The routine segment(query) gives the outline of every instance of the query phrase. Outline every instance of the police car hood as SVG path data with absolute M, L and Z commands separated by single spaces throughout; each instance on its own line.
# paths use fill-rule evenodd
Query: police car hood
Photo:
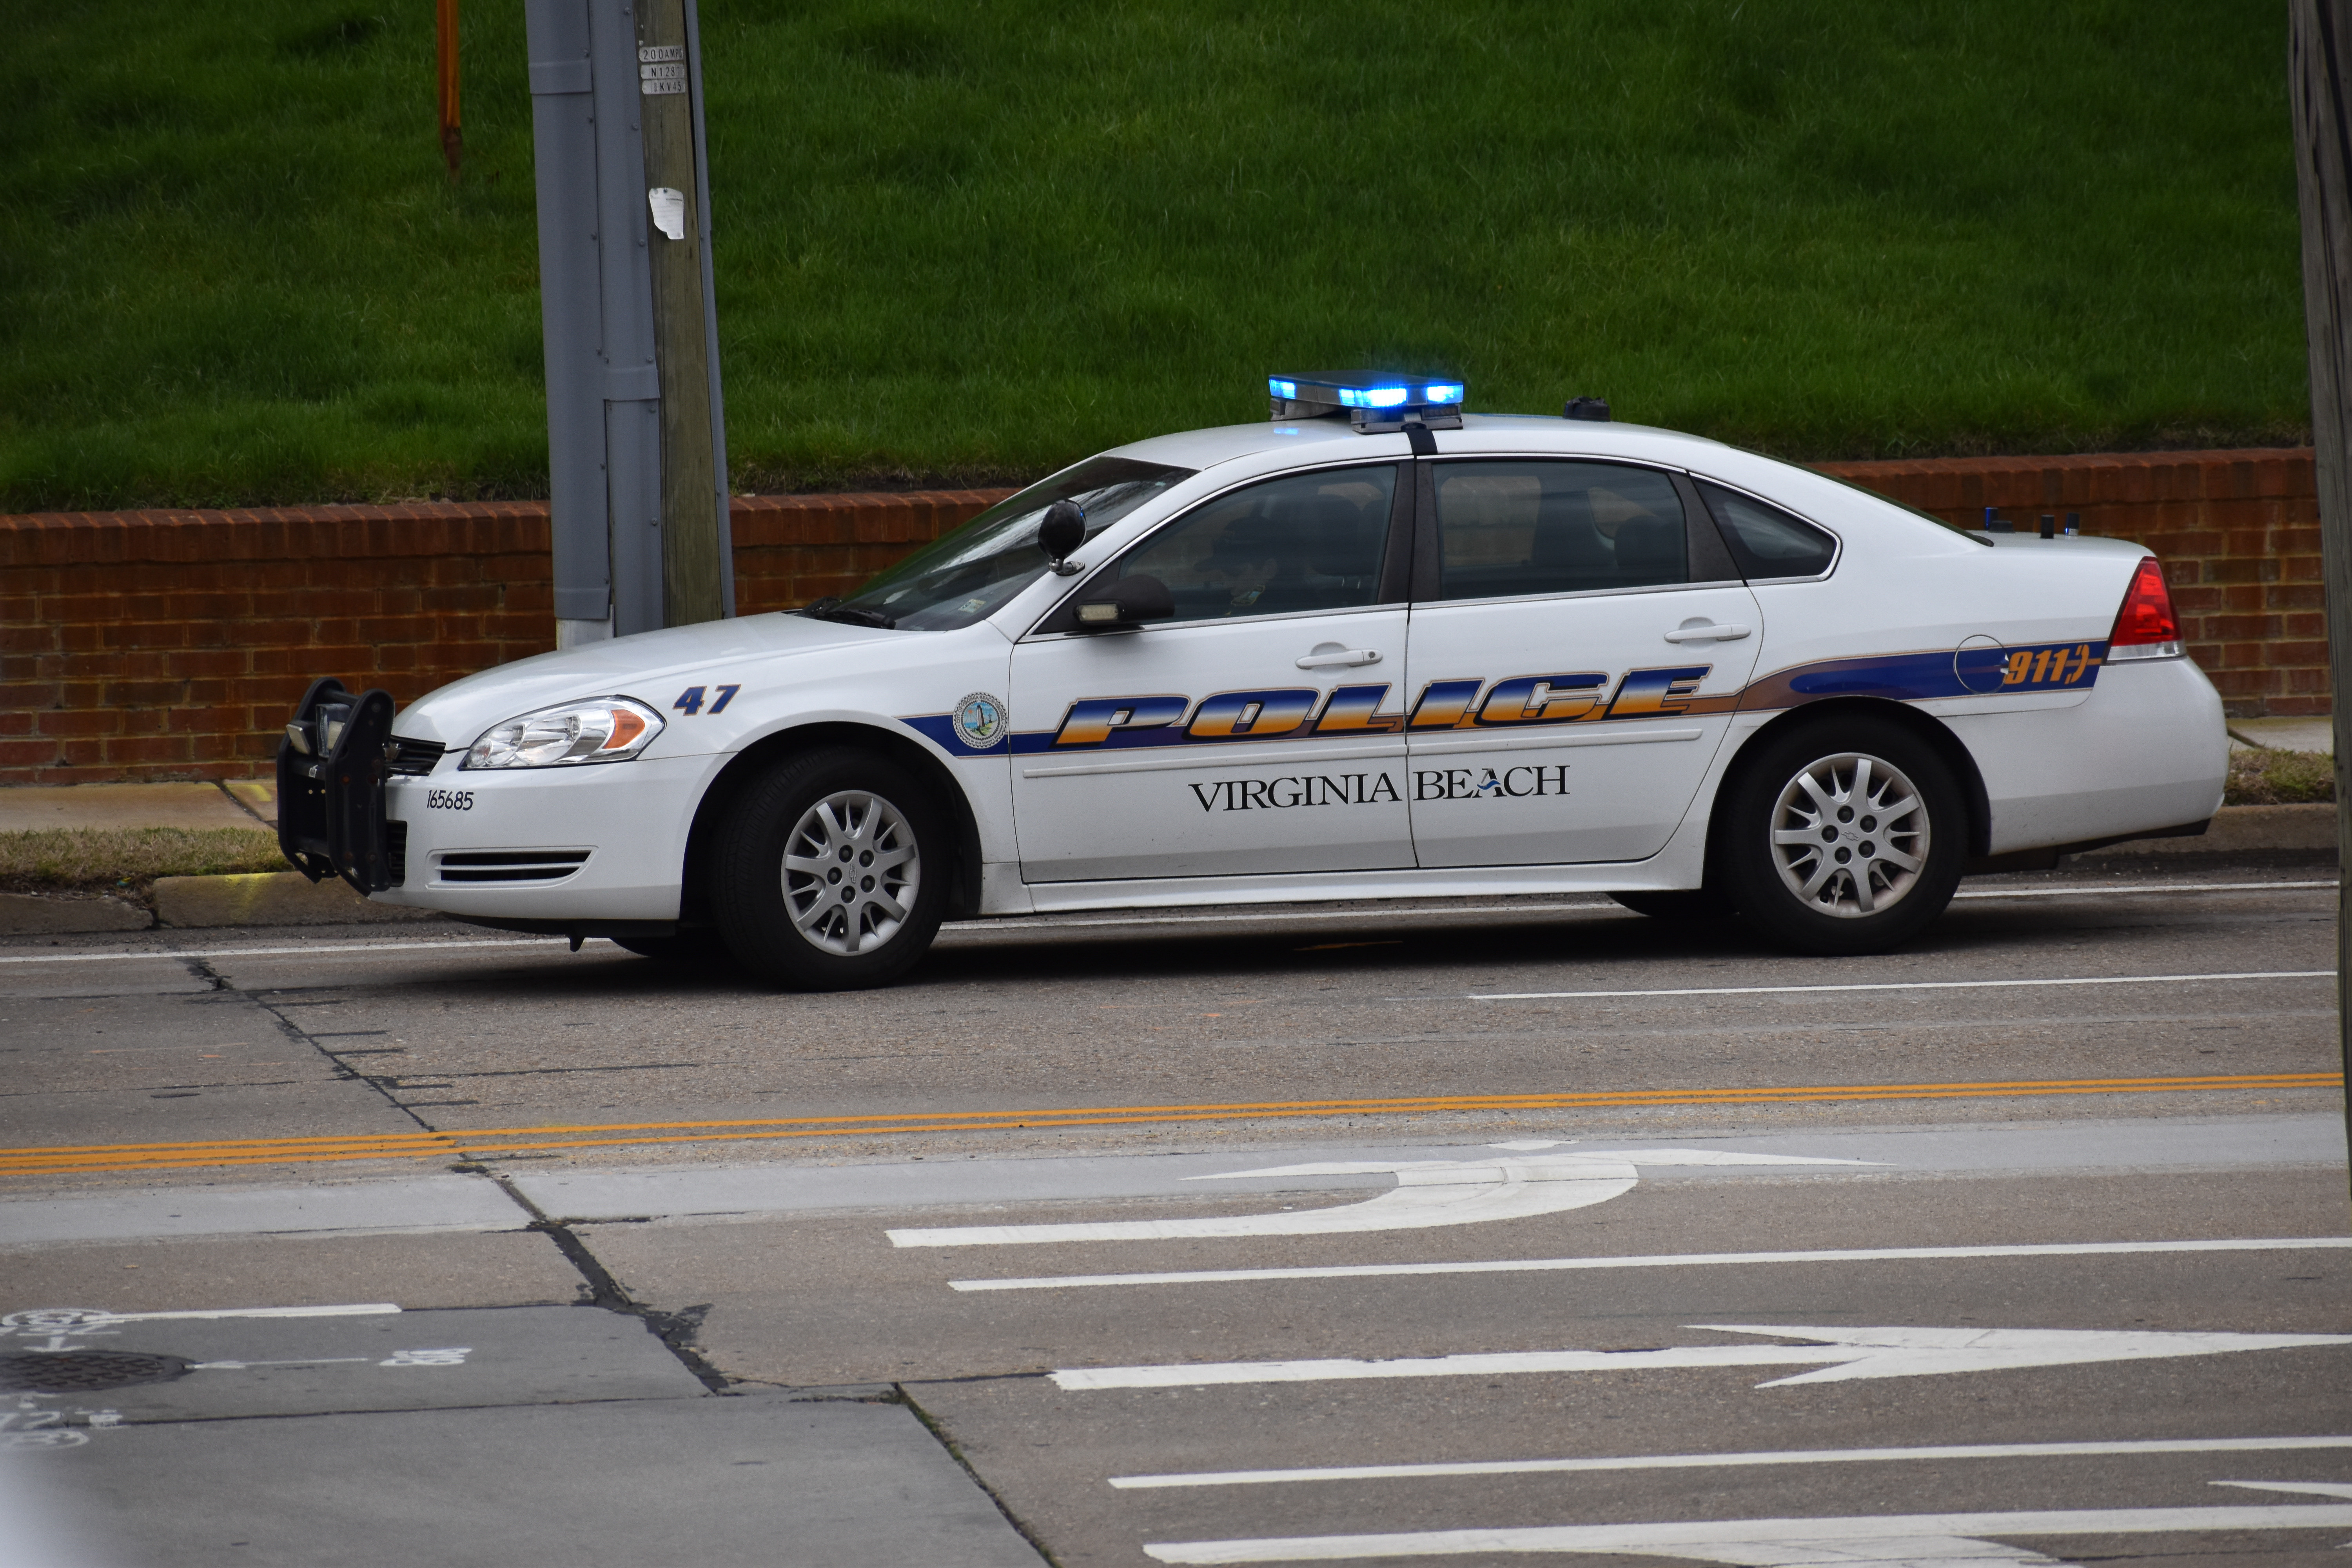
M 858 647 L 902 635 L 786 614 L 764 614 L 613 638 L 495 667 L 436 689 L 398 712 L 393 727 L 398 737 L 438 742 L 450 748 L 467 746 L 492 725 L 532 710 L 572 700 L 625 694 L 660 709 L 674 689 L 716 668 L 736 668 L 748 660 L 851 654 Z

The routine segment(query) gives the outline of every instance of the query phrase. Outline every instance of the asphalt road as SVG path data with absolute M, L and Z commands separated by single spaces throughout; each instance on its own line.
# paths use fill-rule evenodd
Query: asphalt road
M 1741 1563 L 2317 1560 L 2352 1540 L 2352 1258 L 2335 1038 L 2332 872 L 2273 866 L 1979 880 L 1922 943 L 1880 959 L 1791 960 L 1724 929 L 1665 926 L 1589 900 L 1092 917 L 952 929 L 910 984 L 852 997 L 779 996 L 728 973 L 440 926 L 22 941 L 0 948 L 0 1562 L 204 1563 L 1086 1563 L 1674 1559 Z

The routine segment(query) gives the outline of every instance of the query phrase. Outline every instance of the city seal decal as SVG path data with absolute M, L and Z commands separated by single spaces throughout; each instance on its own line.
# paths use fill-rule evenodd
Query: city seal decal
M 952 721 L 957 736 L 972 750 L 987 750 L 1002 739 L 1007 725 L 1006 709 L 1003 700 L 990 693 L 977 692 L 966 696 L 956 708 Z

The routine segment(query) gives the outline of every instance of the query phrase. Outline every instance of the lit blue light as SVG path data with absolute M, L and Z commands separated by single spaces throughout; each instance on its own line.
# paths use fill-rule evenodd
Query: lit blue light
M 1402 405 L 1407 401 L 1408 390 L 1402 386 L 1358 389 L 1344 387 L 1339 389 L 1339 401 L 1345 407 L 1390 408 Z
M 1431 404 L 1458 404 L 1464 401 L 1465 386 L 1461 384 L 1431 384 L 1424 388 L 1424 400 Z
M 1297 396 L 1296 381 L 1278 378 L 1269 378 L 1270 395 L 1294 401 Z

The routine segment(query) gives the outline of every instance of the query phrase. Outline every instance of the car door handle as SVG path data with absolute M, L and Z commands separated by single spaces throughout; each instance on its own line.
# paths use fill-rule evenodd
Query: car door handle
M 1336 647 L 1318 649 L 1296 660 L 1297 668 L 1309 669 L 1337 667 L 1360 667 L 1379 662 L 1382 656 L 1378 650 L 1340 649 Z
M 1687 624 L 1663 635 L 1669 643 L 1682 643 L 1710 640 L 1727 641 L 1742 639 L 1751 636 L 1751 628 L 1746 625 L 1702 623 L 1696 625 Z

